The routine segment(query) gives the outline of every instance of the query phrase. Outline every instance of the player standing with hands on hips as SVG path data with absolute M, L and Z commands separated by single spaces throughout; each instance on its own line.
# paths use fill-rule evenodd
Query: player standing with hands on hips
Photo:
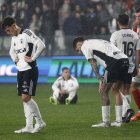
M 120 127 L 122 124 L 122 102 L 120 94 L 117 91 L 115 97 L 116 121 L 110 124 L 110 102 L 109 93 L 111 86 L 112 88 L 113 83 L 118 83 L 119 87 L 118 90 L 120 90 L 122 82 L 124 81 L 127 75 L 127 73 L 129 65 L 129 61 L 127 56 L 123 53 L 115 46 L 109 42 L 104 40 L 97 39 L 93 39 L 85 40 L 81 37 L 78 37 L 74 39 L 73 44 L 73 48 L 79 53 L 83 53 L 86 58 L 90 63 L 95 73 L 97 78 L 100 80 L 99 91 L 101 95 L 102 99 L 102 121 L 104 122 L 97 124 L 91 126 L 94 127 L 109 127 L 110 125 L 113 126 Z M 97 63 L 105 67 L 105 73 L 104 78 L 100 75 L 97 67 Z
M 26 119 L 26 125 L 24 128 L 14 131 L 16 133 L 34 133 L 38 132 L 43 128 L 47 125 L 46 124 L 42 119 L 37 103 L 33 100 L 32 96 L 35 96 L 36 86 L 37 86 L 38 74 L 38 70 L 36 62 L 36 60 L 44 49 L 45 49 L 45 45 L 44 44 L 40 39 L 40 38 L 36 36 L 33 32 L 27 29 L 24 30 L 21 28 L 16 24 L 16 20 L 12 17 L 8 16 L 2 21 L 2 28 L 8 35 L 12 36 L 10 52 L 9 52 L 12 59 L 16 65 L 18 70 L 17 77 L 17 85 L 18 95 L 21 96 L 21 99 L 23 103 L 24 111 Z M 35 127 L 33 127 L 33 118 L 35 118 L 36 122 Z

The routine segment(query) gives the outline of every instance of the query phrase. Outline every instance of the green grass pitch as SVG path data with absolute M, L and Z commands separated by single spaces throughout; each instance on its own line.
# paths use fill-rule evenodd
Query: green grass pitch
M 23 107 L 21 103 L 20 99 L 16 94 L 16 85 L 1 85 L 0 88 L 0 140 L 133 140 L 140 140 L 140 131 L 139 133 L 140 125 L 140 121 L 132 123 L 126 124 L 119 128 L 114 127 L 106 128 L 91 128 L 91 125 L 97 123 L 101 121 L 101 99 L 99 94 L 97 85 L 80 85 L 80 89 L 78 91 L 79 96 L 79 100 L 77 105 L 53 105 L 49 103 L 49 98 L 52 92 L 50 85 L 38 85 L 36 98 L 34 98 L 38 104 L 43 118 L 47 124 L 46 128 L 39 133 L 35 134 L 14 134 L 14 130 L 21 128 L 25 125 L 25 120 L 23 111 Z M 113 96 L 111 96 L 111 121 L 115 120 L 114 109 L 114 105 Z M 137 112 L 133 99 L 132 101 L 132 106 Z

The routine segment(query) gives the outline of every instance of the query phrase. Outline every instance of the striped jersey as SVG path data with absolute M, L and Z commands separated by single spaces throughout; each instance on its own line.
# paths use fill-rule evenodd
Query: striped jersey
M 114 62 L 119 59 L 127 58 L 127 56 L 123 53 L 114 45 L 107 41 L 98 39 L 92 39 L 88 40 L 85 40 L 81 48 L 81 50 L 85 56 L 87 60 L 92 59 L 92 58 L 96 60 L 98 64 L 99 64 L 105 67 L 106 69 L 106 67 Z
M 34 66 L 36 66 L 36 60 L 30 63 L 25 62 L 24 58 L 26 57 L 24 56 L 32 56 L 36 53 L 37 47 L 37 43 L 41 41 L 42 42 L 40 38 L 35 35 L 31 30 L 26 29 L 22 31 L 21 32 L 21 33 L 17 35 L 19 36 L 13 36 L 11 42 L 10 55 L 13 61 L 14 61 L 14 63 L 17 56 L 19 60 L 16 65 L 17 65 L 17 69 L 20 71 L 24 71 L 30 69 Z

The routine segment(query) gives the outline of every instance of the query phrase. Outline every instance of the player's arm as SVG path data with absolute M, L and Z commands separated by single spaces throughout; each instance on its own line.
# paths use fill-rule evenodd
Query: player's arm
M 140 50 L 136 50 L 136 68 L 140 68 Z
M 43 51 L 45 49 L 45 45 L 41 40 L 40 38 L 37 44 L 36 43 L 37 49 L 35 53 L 32 57 L 32 59 L 33 61 L 37 59 Z
M 67 92 L 68 90 L 68 92 L 75 91 L 79 88 L 79 86 L 78 82 L 76 78 L 73 78 L 72 81 L 72 86 L 68 88 Z
M 15 51 L 13 47 L 11 46 L 9 53 L 11 58 L 15 64 L 19 61 L 19 60 Z
M 52 90 L 55 92 L 60 92 L 60 87 L 59 89 L 60 85 L 59 87 L 60 83 L 60 81 L 58 79 L 53 83 L 52 88 Z
M 39 39 L 39 40 L 36 45 L 36 49 L 37 47 L 35 54 L 34 55 L 30 57 L 31 56 L 25 56 L 25 60 L 26 62 L 30 62 L 34 61 L 38 58 L 45 48 L 45 44 Z
M 133 23 L 132 30 L 135 32 L 137 32 L 137 26 L 139 25 L 139 21 L 135 20 Z
M 31 54 L 33 49 L 31 45 L 30 47 L 30 44 L 33 44 L 33 47 L 37 48 L 35 49 L 36 51 L 33 56 L 29 55 L 28 55 L 25 56 L 25 60 L 26 62 L 30 62 L 34 61 L 38 58 L 45 48 L 45 45 L 39 37 L 34 34 L 31 30 L 26 29 L 23 33 L 24 33 L 26 39 L 29 45 L 29 53 Z M 31 52 L 30 50 L 31 47 Z M 26 53 L 28 54 L 28 52 Z
M 113 45 L 117 46 L 116 33 L 115 31 L 111 36 L 110 39 L 111 44 L 115 44 Z
M 92 58 L 93 59 L 88 59 L 88 60 L 90 63 L 95 74 L 98 79 L 102 81 L 103 79 L 101 75 L 99 73 L 98 66 L 97 68 L 96 60 Z
M 140 40 L 139 38 L 136 46 L 136 68 L 139 68 L 140 70 Z
M 135 76 L 139 73 L 140 67 L 140 39 L 138 39 L 138 41 L 136 45 L 136 65 L 135 69 L 133 73 L 133 76 Z

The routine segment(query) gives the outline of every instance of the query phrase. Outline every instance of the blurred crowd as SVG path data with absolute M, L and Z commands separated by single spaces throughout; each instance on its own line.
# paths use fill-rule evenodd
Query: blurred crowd
M 16 18 L 17 24 L 23 28 L 27 28 L 30 29 L 43 40 L 46 45 L 46 50 L 44 55 L 73 55 L 75 52 L 72 51 L 71 42 L 74 37 L 80 35 L 84 36 L 88 38 L 96 38 L 109 39 L 111 33 L 117 29 L 116 19 L 119 14 L 125 12 L 131 17 L 129 21 L 133 21 L 133 14 L 138 7 L 140 7 L 140 0 L 0 0 L 0 22 L 5 16 L 9 15 Z M 4 46 L 0 50 L 4 49 L 4 47 L 8 41 L 4 43 L 3 39 L 8 39 L 8 38 L 1 29 L 0 34 L 0 46 Z

